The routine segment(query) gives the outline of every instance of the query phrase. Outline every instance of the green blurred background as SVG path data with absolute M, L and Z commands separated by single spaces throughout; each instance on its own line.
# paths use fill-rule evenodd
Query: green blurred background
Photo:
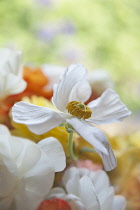
M 140 110 L 140 43 L 139 39 L 140 35 L 140 0 L 84 0 L 32 0 L 0 0 L 0 47 L 11 47 L 22 50 L 24 55 L 24 63 L 31 63 L 38 66 L 44 63 L 49 63 L 66 66 L 72 63 L 82 63 L 88 70 L 101 69 L 106 69 L 115 82 L 117 92 L 119 93 L 122 99 L 132 111 L 136 111 Z

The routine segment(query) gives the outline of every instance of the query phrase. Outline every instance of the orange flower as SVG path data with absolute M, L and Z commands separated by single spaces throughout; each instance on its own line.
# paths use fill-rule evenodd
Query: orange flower
M 71 208 L 69 204 L 65 201 L 61 199 L 58 199 L 54 198 L 56 199 L 47 200 L 42 202 L 37 210 L 71 210 Z
M 27 83 L 27 87 L 26 91 L 28 96 L 31 95 L 35 94 L 36 95 L 40 95 L 45 97 L 49 99 L 52 97 L 52 90 L 48 90 L 44 87 L 48 84 L 49 81 L 48 78 L 44 75 L 40 68 L 38 68 L 32 69 L 28 67 L 24 67 L 23 77 L 24 79 Z

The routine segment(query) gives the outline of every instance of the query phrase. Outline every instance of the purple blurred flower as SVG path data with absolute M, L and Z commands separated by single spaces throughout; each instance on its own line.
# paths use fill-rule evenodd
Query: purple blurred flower
M 60 31 L 62 34 L 70 34 L 70 35 L 75 33 L 75 27 L 74 23 L 70 20 L 67 20 L 65 21 L 61 24 Z
M 57 36 L 67 35 L 71 35 L 75 32 L 75 28 L 73 23 L 70 21 L 60 21 L 62 22 L 57 22 L 47 23 L 49 24 L 38 29 L 36 33 L 38 38 L 42 41 L 45 42 L 53 42 L 55 38 L 59 37 Z
M 42 6 L 51 7 L 53 4 L 53 0 L 36 0 L 34 1 Z
M 50 26 L 40 28 L 37 32 L 37 35 L 40 40 L 44 42 L 51 42 L 55 40 L 53 39 L 55 39 L 58 34 L 59 36 L 59 31 L 57 27 L 55 26 L 57 25 L 51 25 L 53 26 L 48 25 Z

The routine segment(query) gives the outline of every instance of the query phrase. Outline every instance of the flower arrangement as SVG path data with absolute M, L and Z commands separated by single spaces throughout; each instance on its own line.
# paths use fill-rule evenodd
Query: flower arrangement
M 0 209 L 5 210 L 47 210 L 54 209 L 58 210 L 62 209 L 67 210 L 90 210 L 94 209 L 103 210 L 122 210 L 127 207 L 127 198 L 119 194 L 124 191 L 119 189 L 127 189 L 121 184 L 119 175 L 122 167 L 121 163 L 125 164 L 128 154 L 135 153 L 136 146 L 133 148 L 121 153 L 123 151 L 121 143 L 105 134 L 98 125 L 101 125 L 119 122 L 131 114 L 129 110 L 121 100 L 116 92 L 111 87 L 112 83 L 103 71 L 103 77 L 98 74 L 95 80 L 94 74 L 89 77 L 87 71 L 83 65 L 79 64 L 72 64 L 66 69 L 59 67 L 46 65 L 43 67 L 33 69 L 21 64 L 21 52 L 9 49 L 0 49 L 1 58 L 0 67 L 0 117 L 1 121 L 0 130 L 0 178 Z M 125 179 L 126 173 L 130 172 L 129 167 L 121 176 Z M 116 171 L 116 181 L 112 178 Z M 49 69 L 55 73 L 49 74 Z M 106 171 L 111 171 L 108 176 Z M 98 84 L 96 92 L 95 84 Z M 57 81 L 57 85 L 53 83 Z

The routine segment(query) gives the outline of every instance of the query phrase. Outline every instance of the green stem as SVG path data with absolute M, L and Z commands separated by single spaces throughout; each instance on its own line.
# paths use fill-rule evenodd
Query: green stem
M 69 154 L 72 160 L 76 160 L 77 159 L 74 154 L 73 145 L 73 132 L 71 132 L 70 134 L 69 132 L 68 139 L 68 144 L 69 150 Z

